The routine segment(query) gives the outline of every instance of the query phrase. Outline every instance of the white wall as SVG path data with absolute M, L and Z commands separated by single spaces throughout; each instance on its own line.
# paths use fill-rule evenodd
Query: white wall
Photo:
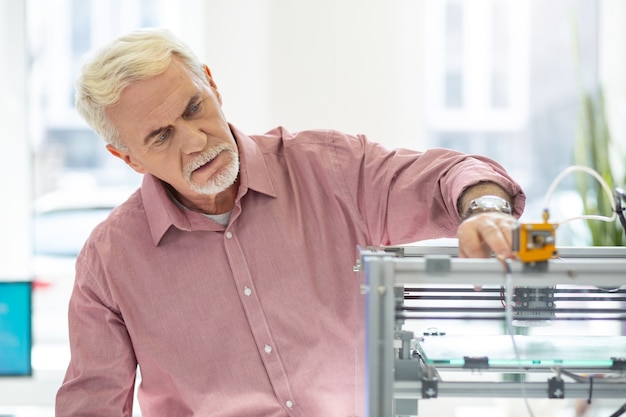
M 31 221 L 30 217 L 31 197 L 31 172 L 30 149 L 27 137 L 26 83 L 27 65 L 27 56 L 25 32 L 24 5 L 20 0 L 0 0 L 0 77 L 0 124 L 2 131 L 0 138 L 0 216 L 0 280 L 20 280 L 30 278 Z
M 362 133 L 391 147 L 421 147 L 422 120 L 420 50 L 420 2 L 413 0 L 340 0 L 293 1 L 289 0 L 232 0 L 228 2 L 204 2 L 206 50 L 201 55 L 210 67 L 224 98 L 224 110 L 229 120 L 248 133 L 261 133 L 280 124 L 293 131 L 311 128 L 332 128 L 354 133 Z

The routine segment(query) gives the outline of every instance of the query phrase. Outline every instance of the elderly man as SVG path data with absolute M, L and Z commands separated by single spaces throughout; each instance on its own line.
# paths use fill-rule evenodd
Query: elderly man
M 437 148 L 425 151 L 389 150 L 361 136 L 326 130 L 290 132 L 281 127 L 261 135 L 247 135 L 228 122 L 222 111 L 222 97 L 210 72 L 181 41 L 165 30 L 139 30 L 115 40 L 85 64 L 77 89 L 77 109 L 106 143 L 107 150 L 144 176 L 142 187 L 95 229 L 77 259 L 77 275 L 68 313 L 72 358 L 56 399 L 56 416 L 131 416 L 137 367 L 143 377 L 137 393 L 143 416 L 297 417 L 341 417 L 363 415 L 363 384 L 357 336 L 365 324 L 359 310 L 359 279 L 352 270 L 357 246 L 401 244 L 423 239 L 458 236 L 460 256 L 483 257 L 491 251 L 510 257 L 511 230 L 524 205 L 524 193 L 499 164 L 485 158 Z

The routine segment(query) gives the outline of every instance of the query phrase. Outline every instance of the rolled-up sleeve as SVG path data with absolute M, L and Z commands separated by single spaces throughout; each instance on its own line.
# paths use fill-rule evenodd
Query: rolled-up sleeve
M 434 148 L 421 152 L 403 149 L 388 150 L 379 144 L 367 141 L 364 136 L 340 138 L 338 142 L 345 140 L 349 143 L 348 152 L 340 147 L 337 153 L 345 155 L 337 166 L 351 182 L 359 185 L 348 192 L 362 190 L 356 198 L 375 244 L 387 245 L 407 243 L 422 239 L 454 237 L 460 221 L 457 204 L 458 198 L 466 188 L 483 181 L 497 183 L 513 197 L 515 214 L 521 214 L 525 204 L 525 194 L 519 185 L 498 162 L 482 156 L 464 154 L 450 149 Z M 358 168 L 347 160 L 357 154 L 360 149 L 362 160 Z

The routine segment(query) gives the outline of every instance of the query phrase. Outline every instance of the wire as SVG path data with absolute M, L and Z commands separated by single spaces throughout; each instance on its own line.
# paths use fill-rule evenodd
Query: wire
M 617 417 L 623 415 L 626 411 L 626 403 L 624 403 L 617 411 L 610 416 L 611 417 Z
M 513 324 L 513 294 L 512 273 L 511 260 L 501 256 L 497 256 L 497 258 L 503 265 L 505 269 L 505 281 L 504 285 L 505 299 L 505 319 L 508 332 L 510 336 L 516 360 L 519 365 L 520 374 L 523 376 L 526 373 L 521 365 L 521 358 L 514 335 Z M 521 384 L 522 396 L 529 415 L 530 417 L 534 417 L 534 414 L 530 406 L 527 393 L 525 379 L 521 378 Z
M 604 374 L 600 373 L 596 374 L 586 374 L 580 375 L 563 368 L 558 367 L 556 368 L 550 368 L 554 373 L 566 375 L 578 383 L 583 383 L 587 382 L 591 378 L 598 380 L 601 379 L 603 384 L 623 384 L 626 380 L 626 373 L 622 372 L 617 373 L 612 373 Z
M 614 194 L 604 179 L 594 170 L 586 166 L 574 165 L 566 168 L 554 179 L 546 194 L 543 207 L 546 209 L 549 207 L 549 203 L 556 188 L 565 176 L 573 172 L 580 171 L 590 174 L 600 183 L 608 198 L 613 212 L 610 217 L 599 215 L 592 215 L 588 214 L 577 216 L 561 221 L 559 225 L 575 220 L 585 219 L 590 220 L 596 220 L 608 222 L 612 222 L 617 218 L 616 205 Z
M 615 212 L 620 221 L 625 234 L 626 236 L 626 219 L 625 215 L 626 211 L 626 207 L 623 206 L 623 201 L 626 201 L 626 196 L 624 191 L 621 187 L 616 187 L 614 191 L 615 201 Z

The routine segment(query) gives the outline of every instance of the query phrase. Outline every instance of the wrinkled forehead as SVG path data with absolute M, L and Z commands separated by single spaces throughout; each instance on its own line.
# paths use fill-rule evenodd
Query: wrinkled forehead
M 128 147 L 151 132 L 173 123 L 185 110 L 191 100 L 199 96 L 206 86 L 191 70 L 182 63 L 173 61 L 166 71 L 154 76 L 133 82 L 127 85 L 116 104 L 106 108 L 107 117 L 120 133 L 122 140 Z

